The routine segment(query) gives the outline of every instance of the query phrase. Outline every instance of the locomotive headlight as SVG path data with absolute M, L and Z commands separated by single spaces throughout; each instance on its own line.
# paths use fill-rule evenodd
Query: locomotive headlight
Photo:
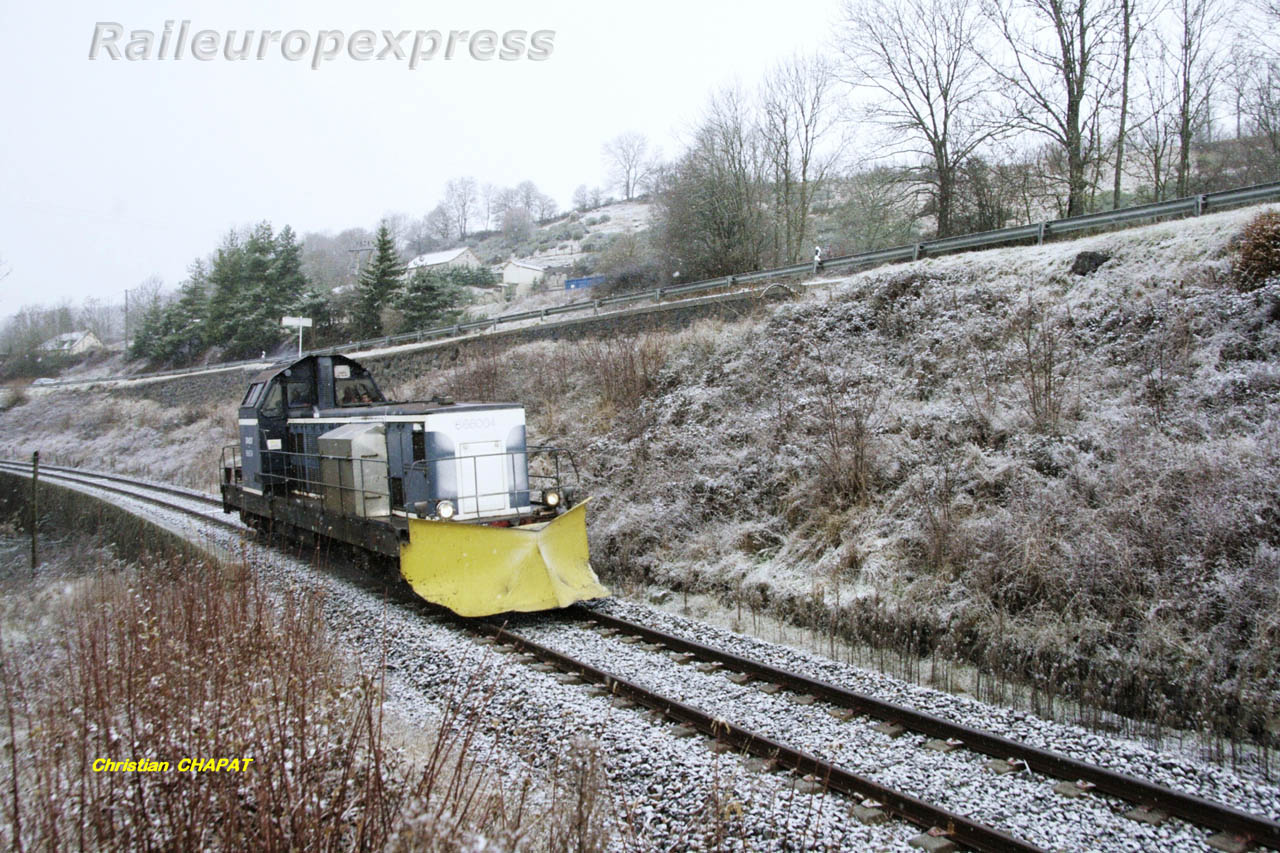
M 450 520 L 455 514 L 455 507 L 452 501 L 448 500 L 440 500 L 436 506 L 436 510 L 438 517 L 444 520 Z
M 562 497 L 559 491 L 554 489 L 549 489 L 544 491 L 543 497 L 546 504 L 551 507 L 556 507 L 561 503 Z

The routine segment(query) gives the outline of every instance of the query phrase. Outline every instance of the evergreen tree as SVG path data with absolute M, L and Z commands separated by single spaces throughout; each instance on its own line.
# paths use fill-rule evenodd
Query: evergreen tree
M 208 272 L 203 261 L 198 259 L 189 267 L 189 278 L 180 288 L 178 298 L 165 309 L 164 336 L 160 343 L 158 357 L 167 362 L 181 365 L 190 364 L 202 353 L 206 346 L 208 302 Z
M 312 346 L 319 347 L 326 346 L 341 341 L 340 326 L 333 299 L 316 289 L 308 288 L 303 292 L 294 309 L 299 316 L 310 318 L 314 322 L 308 336 L 312 342 Z
M 466 300 L 467 294 L 463 285 L 476 283 L 474 274 L 464 268 L 450 268 L 440 271 L 419 269 L 414 272 L 406 286 L 404 294 L 398 299 L 398 305 L 404 316 L 406 328 L 418 330 L 439 327 L 456 323 L 463 312 L 460 307 Z M 488 270 L 481 270 L 486 274 L 484 284 L 493 279 Z
M 280 307 L 282 315 L 287 311 L 295 310 L 306 296 L 307 279 L 302 269 L 301 253 L 303 249 L 292 228 L 287 225 L 277 234 L 272 261 L 271 275 L 274 280 L 274 303 Z
M 266 221 L 256 225 L 242 247 L 241 276 L 242 287 L 237 312 L 238 318 L 230 338 L 229 353 L 234 356 L 249 357 L 274 349 L 284 337 L 285 331 L 280 323 L 281 315 L 276 300 L 276 288 L 273 276 L 273 263 L 276 245 L 271 225 Z
M 376 237 L 373 256 L 369 264 L 361 274 L 358 285 L 357 299 L 353 319 L 355 333 L 360 337 L 374 337 L 382 334 L 381 311 L 391 303 L 402 284 L 405 268 L 400 259 L 389 227 L 385 221 L 380 224 Z
M 145 358 L 151 360 L 156 360 L 162 357 L 162 341 L 165 335 L 166 311 L 161 301 L 157 300 L 144 311 L 130 342 L 129 354 L 131 358 Z
M 214 255 L 208 275 L 209 301 L 206 323 L 206 340 L 209 345 L 226 346 L 230 344 L 237 326 L 242 319 L 244 288 L 243 274 L 244 254 L 239 235 L 233 230 L 227 234 Z

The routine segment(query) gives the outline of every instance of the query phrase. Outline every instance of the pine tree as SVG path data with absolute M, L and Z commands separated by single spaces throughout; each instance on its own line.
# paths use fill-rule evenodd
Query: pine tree
M 285 330 L 280 324 L 281 315 L 275 305 L 274 296 L 276 289 L 272 274 L 273 260 L 276 244 L 271 225 L 266 221 L 256 225 L 243 246 L 242 277 L 243 288 L 239 301 L 238 318 L 229 344 L 232 356 L 251 357 L 274 349 L 285 337 Z
M 273 301 L 283 314 L 294 310 L 306 296 L 307 279 L 302 269 L 301 253 L 302 249 L 292 228 L 286 224 L 276 237 L 271 268 L 271 275 L 274 281 Z
M 227 234 L 214 255 L 208 277 L 210 295 L 206 324 L 206 342 L 210 345 L 229 346 L 236 328 L 242 319 L 244 283 L 243 279 L 244 253 L 239 235 L 233 230 Z
M 145 309 L 130 342 L 129 354 L 130 358 L 145 358 L 151 360 L 158 360 L 163 356 L 161 343 L 165 334 L 166 310 L 162 302 L 158 300 Z
M 313 324 L 308 336 L 314 347 L 326 346 L 339 341 L 339 324 L 332 297 L 312 288 L 308 288 L 302 294 L 293 310 L 299 316 L 310 318 Z
M 373 257 L 360 276 L 356 304 L 353 319 L 356 334 L 360 337 L 374 337 L 383 334 L 381 315 L 382 310 L 391 303 L 402 284 L 405 268 L 400 259 L 388 225 L 384 220 L 380 225 L 376 235 Z
M 414 272 L 405 288 L 405 292 L 398 301 L 398 306 L 403 313 L 407 328 L 419 330 L 439 327 L 456 323 L 462 312 L 459 306 L 466 300 L 466 293 L 452 269 L 441 271 L 419 269 Z
M 206 347 L 208 300 L 208 274 L 204 262 L 198 259 L 189 267 L 189 277 L 179 290 L 178 298 L 165 309 L 164 335 L 160 342 L 158 357 L 167 362 L 182 365 L 191 363 Z

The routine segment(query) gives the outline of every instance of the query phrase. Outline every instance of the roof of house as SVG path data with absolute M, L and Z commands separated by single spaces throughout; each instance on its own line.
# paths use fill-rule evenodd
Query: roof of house
M 411 269 L 434 266 L 445 264 L 455 260 L 462 255 L 469 252 L 475 254 L 470 247 L 463 246 L 457 248 L 422 254 L 412 259 L 406 266 Z
M 547 267 L 530 262 L 518 260 L 509 260 L 506 265 L 513 265 L 535 271 L 540 272 L 544 272 Z
M 86 337 L 92 335 L 92 332 L 86 330 L 69 332 L 60 334 L 43 342 L 39 347 L 43 350 L 66 350 L 72 348 Z

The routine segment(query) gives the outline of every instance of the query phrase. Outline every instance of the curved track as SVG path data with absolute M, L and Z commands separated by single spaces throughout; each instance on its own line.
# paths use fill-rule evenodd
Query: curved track
M 1162 812 L 1223 833 L 1244 846 L 1255 843 L 1280 850 L 1280 823 L 1213 801 L 902 706 L 587 607 L 577 606 L 566 611 L 569 618 L 607 635 L 622 635 L 652 651 L 677 656 L 682 664 L 696 659 L 708 666 L 827 703 L 929 736 L 949 749 L 962 748 L 993 756 L 1016 770 L 1025 769 L 1076 783 L 1081 789 L 1097 791 L 1132 803 L 1149 814 Z M 816 784 L 866 801 L 860 808 L 891 814 L 974 850 L 1037 850 L 1041 847 L 848 770 L 815 755 L 645 687 L 641 683 L 538 642 L 498 620 L 455 620 L 465 630 L 484 633 L 513 651 L 524 652 L 558 670 L 597 685 L 620 698 L 650 708 L 737 751 L 757 755 L 778 766 L 804 774 Z M 244 526 L 221 517 L 221 502 L 213 497 L 165 485 L 142 482 L 122 476 L 54 466 L 41 466 L 42 478 L 125 496 L 234 530 L 244 530 Z M 0 469 L 29 475 L 30 464 L 0 461 Z

